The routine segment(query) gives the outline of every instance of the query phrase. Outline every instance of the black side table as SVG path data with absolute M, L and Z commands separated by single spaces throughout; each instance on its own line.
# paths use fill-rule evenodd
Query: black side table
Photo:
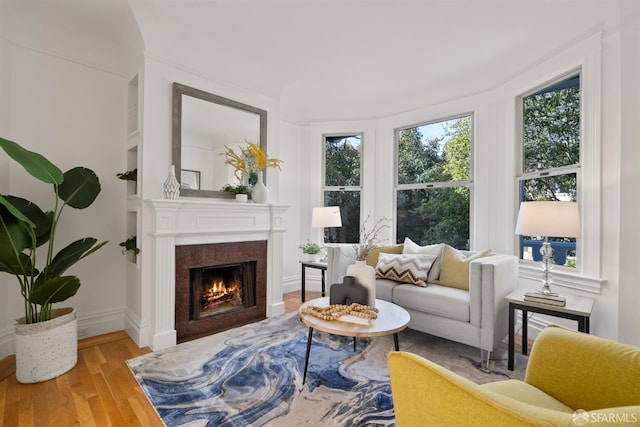
M 306 277 L 305 272 L 306 268 L 310 268 L 317 269 L 321 270 L 321 277 L 322 275 L 321 283 L 321 287 L 322 297 L 326 296 L 325 295 L 325 273 L 327 269 L 327 263 L 320 261 L 300 261 L 301 265 L 301 301 L 305 303 L 305 281 Z
M 547 304 L 525 301 L 524 298 L 525 293 L 532 291 L 529 289 L 518 289 L 505 298 L 509 303 L 508 369 L 509 370 L 514 370 L 515 310 L 522 310 L 522 353 L 526 355 L 528 351 L 527 345 L 528 341 L 527 332 L 528 311 L 572 320 L 578 321 L 578 331 L 588 333 L 590 328 L 590 317 L 593 309 L 594 299 L 592 298 L 569 294 L 562 294 L 561 296 L 566 298 L 566 303 L 564 307 Z

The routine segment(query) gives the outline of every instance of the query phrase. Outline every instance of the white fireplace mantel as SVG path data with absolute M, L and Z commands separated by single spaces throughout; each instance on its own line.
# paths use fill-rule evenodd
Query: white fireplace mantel
M 150 334 L 152 350 L 157 350 L 175 345 L 177 340 L 175 325 L 175 246 L 187 245 L 266 240 L 268 249 L 267 260 L 267 317 L 284 313 L 284 304 L 282 300 L 282 279 L 284 216 L 288 206 L 272 204 L 241 203 L 219 199 L 193 198 L 181 198 L 177 200 L 151 199 L 145 200 L 145 204 L 151 213 L 152 223 L 149 232 L 151 236 L 150 260 L 152 265 L 150 278 L 152 296 Z

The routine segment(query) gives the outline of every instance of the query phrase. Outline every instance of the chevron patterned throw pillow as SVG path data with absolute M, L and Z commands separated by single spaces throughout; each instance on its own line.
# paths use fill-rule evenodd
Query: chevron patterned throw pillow
M 408 283 L 423 287 L 426 286 L 428 274 L 430 269 L 437 257 L 436 255 L 413 254 L 396 254 L 380 253 L 376 267 L 376 277 L 388 279 L 404 283 Z

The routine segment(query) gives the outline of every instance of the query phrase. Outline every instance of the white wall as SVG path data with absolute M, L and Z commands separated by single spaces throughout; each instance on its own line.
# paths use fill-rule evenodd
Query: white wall
M 125 130 L 124 114 L 126 83 L 122 77 L 80 63 L 26 48 L 11 46 L 10 76 L 6 76 L 11 83 L 11 97 L 9 131 L 7 137 L 34 151 L 41 153 L 64 171 L 79 165 L 93 169 L 101 180 L 102 191 L 93 205 L 84 210 L 65 209 L 58 227 L 56 245 L 57 250 L 76 239 L 92 236 L 100 241 L 109 240 L 109 244 L 68 271 L 80 277 L 82 285 L 77 295 L 63 304 L 76 307 L 79 321 L 79 336 L 95 335 L 123 328 L 124 286 L 123 258 L 117 245 L 124 235 L 124 184 L 114 176 L 123 169 L 125 154 L 120 146 Z M 10 192 L 34 201 L 44 210 L 52 209 L 54 200 L 51 187 L 33 179 L 21 167 L 11 166 L 10 173 Z M 23 316 L 23 305 L 17 282 L 7 296 L 7 317 L 1 319 L 0 330 L 13 327 L 11 320 Z M 12 350 L 9 345 L 2 348 L 3 355 Z
M 11 51 L 9 41 L 0 34 L 0 136 L 7 138 L 9 135 L 9 127 L 11 98 L 10 59 Z M 6 274 L 0 274 L 0 357 L 9 353 L 9 349 L 13 334 L 13 320 L 10 316 L 8 308 L 9 300 L 9 295 L 13 293 L 14 289 L 17 285 L 12 282 L 13 278 Z M 10 159 L 2 151 L 0 154 L 0 194 L 8 194 L 10 190 Z M 0 28 L 2 25 L 3 21 L 0 17 Z
M 583 212 L 582 265 L 580 275 L 555 273 L 567 286 L 557 285 L 558 290 L 592 297 L 596 299 L 590 330 L 595 334 L 634 343 L 638 340 L 637 326 L 640 322 L 638 311 L 640 287 L 635 279 L 638 275 L 638 263 L 634 261 L 638 238 L 638 198 L 626 194 L 638 194 L 638 89 L 637 77 L 639 64 L 637 18 L 633 25 L 626 26 L 621 36 L 616 32 L 603 36 L 597 32 L 557 51 L 553 56 L 537 59 L 527 71 L 491 91 L 377 120 L 358 122 L 311 123 L 310 130 L 311 163 L 307 170 L 312 174 L 308 201 L 309 206 L 320 202 L 321 174 L 321 142 L 323 133 L 340 132 L 362 132 L 374 127 L 375 155 L 371 155 L 365 144 L 365 170 L 375 170 L 375 175 L 365 177 L 364 211 L 374 205 L 376 217 L 395 217 L 393 197 L 394 169 L 393 129 L 471 112 L 474 116 L 474 196 L 472 202 L 472 249 L 490 248 L 495 252 L 516 254 L 517 242 L 514 232 L 517 209 L 517 188 L 515 182 L 517 156 L 515 99 L 521 94 L 578 67 L 582 67 L 584 91 L 583 107 L 585 115 L 582 165 L 583 169 L 581 203 Z M 540 328 L 551 321 L 575 327 L 574 323 L 536 315 L 530 325 Z M 519 286 L 537 288 L 539 284 L 523 277 Z M 303 238 L 308 226 L 301 219 L 301 234 Z M 621 186 L 620 169 L 626 181 Z
M 638 281 L 640 274 L 640 264 L 637 260 L 638 247 L 640 238 L 640 169 L 639 165 L 640 153 L 640 82 L 638 78 L 640 74 L 640 2 L 629 2 L 623 9 L 623 17 L 620 46 L 620 58 L 621 72 L 618 91 L 620 98 L 619 110 L 620 116 L 620 138 L 621 144 L 620 157 L 620 238 L 618 267 L 620 284 L 618 325 L 620 340 L 640 346 L 640 289 Z
M 280 159 L 283 160 L 282 171 L 279 175 L 280 183 L 280 202 L 289 206 L 286 215 L 287 230 L 284 234 L 283 275 L 283 292 L 290 292 L 300 289 L 299 243 L 306 240 L 301 236 L 305 217 L 310 216 L 310 208 L 307 201 L 310 174 L 306 168 L 309 155 L 306 143 L 309 139 L 304 136 L 305 129 L 298 125 L 282 122 L 280 126 Z M 314 281 L 311 277 L 306 284 L 308 286 Z M 315 276 L 315 281 L 319 284 L 319 279 Z M 307 270 L 310 276 L 312 270 Z

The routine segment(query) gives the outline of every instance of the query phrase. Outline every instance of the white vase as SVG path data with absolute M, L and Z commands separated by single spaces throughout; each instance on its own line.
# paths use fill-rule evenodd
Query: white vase
M 163 190 L 164 198 L 172 200 L 178 199 L 180 192 L 180 184 L 176 178 L 175 173 L 175 166 L 171 164 L 170 172 L 168 177 L 164 183 Z
M 252 190 L 251 193 L 252 200 L 256 203 L 266 203 L 269 193 L 268 188 L 264 185 L 261 171 L 259 171 L 257 177 L 257 181 Z
M 368 305 L 371 307 L 375 307 L 376 290 L 375 277 L 375 269 L 369 265 L 364 260 L 360 261 L 358 259 L 355 263 L 347 267 L 346 275 L 355 277 L 358 283 L 364 286 L 368 291 Z
M 63 374 L 73 368 L 77 362 L 77 322 L 75 309 L 70 308 L 52 309 L 52 319 L 44 322 L 28 324 L 24 324 L 24 318 L 18 320 L 15 326 L 16 364 L 16 378 L 21 383 L 33 383 L 45 381 Z

